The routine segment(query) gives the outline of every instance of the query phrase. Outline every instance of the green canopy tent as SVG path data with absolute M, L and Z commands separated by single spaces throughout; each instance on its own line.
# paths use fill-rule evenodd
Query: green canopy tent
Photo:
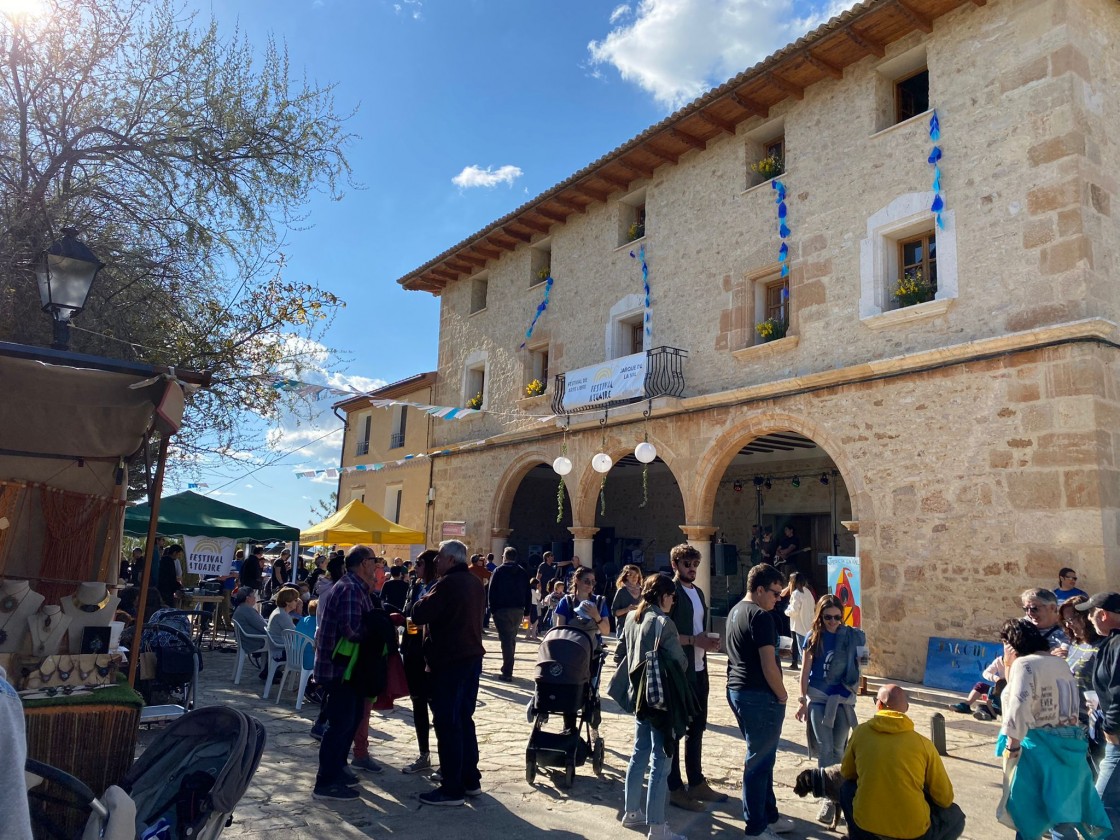
M 159 509 L 157 532 L 168 535 L 202 535 L 210 537 L 224 537 L 238 540 L 294 542 L 299 540 L 300 530 L 226 503 L 189 491 L 161 498 Z M 124 533 L 134 536 L 146 535 L 150 510 L 146 503 L 127 509 L 124 519 Z

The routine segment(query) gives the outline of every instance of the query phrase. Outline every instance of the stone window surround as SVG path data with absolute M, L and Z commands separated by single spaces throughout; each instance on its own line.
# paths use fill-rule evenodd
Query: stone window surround
M 934 217 L 929 208 L 935 196 L 932 191 L 902 194 L 867 218 L 867 237 L 860 242 L 860 285 L 859 316 L 861 321 L 872 328 L 943 314 L 958 296 L 957 248 L 954 211 L 950 209 L 942 212 L 943 229 L 937 229 L 938 288 L 933 301 L 901 309 L 890 308 L 890 287 L 897 278 L 899 269 L 897 244 L 901 239 L 930 230 L 934 223 Z
M 461 389 L 462 396 L 461 404 L 465 406 L 467 401 L 474 397 L 478 392 L 471 387 L 471 373 L 482 370 L 483 380 L 482 393 L 483 397 L 482 408 L 487 407 L 490 382 L 488 355 L 486 350 L 474 350 L 464 359 Z M 468 415 L 466 419 L 479 415 Z
M 635 315 L 642 320 L 645 313 L 644 294 L 634 293 L 622 298 L 611 307 L 605 333 L 605 359 L 613 359 L 630 355 L 628 326 L 632 324 Z M 643 332 L 643 350 L 648 351 L 651 347 L 651 335 Z

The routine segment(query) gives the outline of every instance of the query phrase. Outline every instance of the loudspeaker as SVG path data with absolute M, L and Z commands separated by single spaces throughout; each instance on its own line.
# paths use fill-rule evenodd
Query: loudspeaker
M 713 545 L 713 570 L 716 575 L 729 576 L 738 574 L 738 554 L 736 545 L 718 543 Z

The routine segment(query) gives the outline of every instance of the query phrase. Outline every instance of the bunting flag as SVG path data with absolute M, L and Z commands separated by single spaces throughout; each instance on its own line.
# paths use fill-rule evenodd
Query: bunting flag
M 412 407 L 435 417 L 443 419 L 461 419 L 476 414 L 482 413 L 481 409 L 475 409 L 459 407 L 429 405 L 389 399 L 370 399 L 372 406 L 379 408 L 387 408 L 397 405 Z
M 320 384 L 308 383 L 292 379 L 279 379 L 272 382 L 272 387 L 279 391 L 296 394 L 297 396 L 319 400 L 331 397 L 361 396 L 362 392 L 351 391 Z
M 773 190 L 777 193 L 776 198 L 779 236 L 782 241 L 779 250 L 779 261 L 781 265 L 780 276 L 784 278 L 789 276 L 790 265 L 788 244 L 784 240 L 790 237 L 791 233 L 787 223 L 788 211 L 786 204 L 786 190 L 780 179 L 774 179 L 771 184 Z M 788 299 L 788 285 L 782 292 L 783 299 Z
M 929 127 L 929 137 L 934 146 L 926 161 L 935 168 L 931 188 L 935 195 L 930 210 L 935 214 L 937 229 L 944 229 L 942 215 L 945 205 L 942 194 L 940 161 L 942 157 L 942 151 L 939 145 L 940 137 L 939 119 L 935 108 L 931 116 Z
M 187 488 L 190 489 L 201 489 L 210 487 L 208 483 L 188 483 Z
M 644 299 L 644 332 L 647 337 L 651 335 L 651 289 L 649 281 L 649 270 L 645 255 L 644 244 L 639 247 L 637 256 L 633 251 L 629 252 L 630 258 L 640 259 L 643 283 Z
M 356 472 L 374 472 L 399 467 L 414 461 L 418 461 L 434 457 L 451 455 L 464 450 L 484 446 L 489 441 L 483 440 L 478 440 L 465 443 L 453 449 L 445 449 L 430 453 L 422 453 L 410 454 L 400 459 L 388 462 L 369 464 L 362 464 L 338 468 L 328 468 L 308 470 L 297 470 L 294 475 L 298 478 L 312 478 L 323 476 L 330 478 L 336 478 L 341 474 L 350 474 Z
M 537 307 L 533 318 L 530 325 L 525 334 L 526 341 L 524 341 L 520 344 L 518 349 L 524 349 L 528 340 L 530 339 L 537 323 L 542 314 L 547 310 L 549 304 L 550 292 L 554 282 L 553 278 L 550 273 L 545 283 L 545 287 L 542 301 Z

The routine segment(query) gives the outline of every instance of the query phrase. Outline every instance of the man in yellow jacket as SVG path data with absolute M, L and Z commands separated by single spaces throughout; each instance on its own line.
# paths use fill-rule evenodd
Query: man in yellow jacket
M 965 815 L 953 801 L 953 788 L 940 757 L 931 741 L 914 731 L 913 723 L 906 715 L 909 705 L 905 691 L 897 685 L 887 684 L 880 688 L 876 698 L 877 713 L 871 720 L 857 727 L 849 740 L 840 771 L 844 781 L 841 792 L 841 805 L 848 824 L 850 840 L 878 840 L 883 837 L 904 840 L 957 840 L 964 831 Z

